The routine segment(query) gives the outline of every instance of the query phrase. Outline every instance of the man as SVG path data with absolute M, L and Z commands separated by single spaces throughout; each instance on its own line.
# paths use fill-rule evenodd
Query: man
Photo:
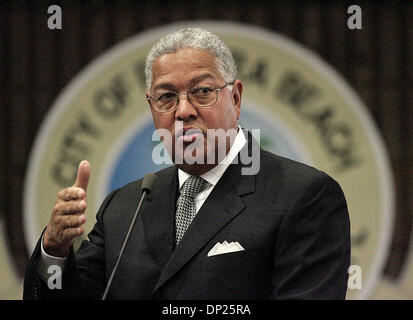
M 242 82 L 236 78 L 236 67 L 230 51 L 216 35 L 198 28 L 189 28 L 174 32 L 162 39 L 151 49 L 146 62 L 147 98 L 156 128 L 163 133 L 163 142 L 175 165 L 156 173 L 158 181 L 145 201 L 108 294 L 108 299 L 344 299 L 347 287 L 348 269 L 350 261 L 350 235 L 349 218 L 345 198 L 338 184 L 326 174 L 308 166 L 274 155 L 258 148 L 250 133 L 240 128 L 238 122 L 241 112 Z M 97 215 L 94 227 L 75 255 L 72 246 L 75 238 L 84 232 L 87 187 L 90 175 L 90 164 L 84 160 L 79 166 L 77 179 L 73 186 L 60 191 L 50 220 L 29 262 L 25 276 L 24 299 L 60 298 L 65 299 L 100 299 L 114 266 L 140 197 L 142 180 L 136 181 L 112 192 L 104 201 Z M 49 289 L 47 268 L 55 263 L 63 268 L 61 289 Z M 250 172 L 241 155 L 255 153 L 252 159 L 259 162 L 259 171 Z M 165 132 L 171 132 L 169 140 Z

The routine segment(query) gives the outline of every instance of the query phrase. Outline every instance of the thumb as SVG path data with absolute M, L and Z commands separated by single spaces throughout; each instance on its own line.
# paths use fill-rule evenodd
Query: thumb
M 88 161 L 86 160 L 83 161 L 81 161 L 78 168 L 77 177 L 74 185 L 73 186 L 81 188 L 85 190 L 86 192 L 90 176 L 90 165 Z

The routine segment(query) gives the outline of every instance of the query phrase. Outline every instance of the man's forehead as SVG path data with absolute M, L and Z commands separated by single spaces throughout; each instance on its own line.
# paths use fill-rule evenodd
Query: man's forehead
M 194 86 L 202 81 L 206 79 L 215 80 L 213 81 L 217 80 L 217 77 L 212 74 L 208 72 L 193 77 L 189 77 L 185 84 L 190 87 Z M 171 82 L 166 79 L 160 79 L 166 81 L 157 81 L 157 83 L 153 86 L 152 91 L 156 91 L 161 89 L 174 90 L 176 89 L 175 84 Z
M 162 55 L 154 61 L 154 67 L 161 68 L 166 68 L 170 65 L 180 64 L 181 63 L 187 65 L 193 65 L 214 66 L 216 61 L 215 57 L 209 52 L 205 50 L 201 50 L 186 48 L 180 49 L 175 52 Z
M 154 61 L 153 68 L 153 73 L 158 76 L 164 74 L 186 69 L 195 69 L 200 68 L 211 69 L 212 71 L 216 71 L 216 58 L 210 53 L 208 51 L 185 48 L 172 53 L 165 54 L 159 57 Z

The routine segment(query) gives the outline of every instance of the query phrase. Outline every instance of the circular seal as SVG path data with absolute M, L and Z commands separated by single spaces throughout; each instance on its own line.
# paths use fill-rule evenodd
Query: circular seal
M 153 162 L 151 156 L 153 148 L 158 142 L 152 138 L 154 128 L 149 108 L 145 99 L 144 61 L 152 45 L 165 34 L 185 26 L 201 26 L 216 33 L 231 48 L 239 68 L 239 77 L 244 83 L 241 125 L 250 129 L 260 129 L 261 147 L 273 152 L 319 168 L 332 176 L 340 183 L 346 196 L 350 213 L 352 249 L 351 264 L 359 266 L 362 273 L 362 288 L 348 290 L 347 299 L 369 298 L 380 277 L 388 253 L 393 219 L 393 183 L 386 152 L 381 139 L 363 104 L 354 92 L 334 70 L 307 49 L 280 35 L 255 27 L 231 23 L 196 21 L 164 26 L 143 33 L 121 43 L 96 59 L 75 78 L 61 94 L 51 108 L 35 141 L 29 164 L 24 195 L 24 230 L 29 250 L 33 249 L 41 232 L 50 219 L 51 210 L 59 190 L 74 183 L 79 162 L 84 159 L 90 160 L 92 171 L 88 191 L 88 216 L 93 217 L 104 197 L 113 189 L 164 167 Z M 89 219 L 85 230 L 92 229 L 94 219 Z

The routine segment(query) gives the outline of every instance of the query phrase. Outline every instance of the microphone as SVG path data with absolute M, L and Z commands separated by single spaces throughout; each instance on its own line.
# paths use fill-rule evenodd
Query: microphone
M 150 193 L 157 180 L 157 176 L 151 173 L 147 173 L 144 178 L 141 187 L 142 192 L 142 196 L 130 225 L 129 229 L 124 241 L 117 260 L 110 277 L 108 282 L 104 293 L 101 300 L 105 300 L 111 286 L 112 282 L 120 261 L 122 257 L 123 253 L 129 239 L 130 235 L 135 223 L 144 199 L 146 195 Z

